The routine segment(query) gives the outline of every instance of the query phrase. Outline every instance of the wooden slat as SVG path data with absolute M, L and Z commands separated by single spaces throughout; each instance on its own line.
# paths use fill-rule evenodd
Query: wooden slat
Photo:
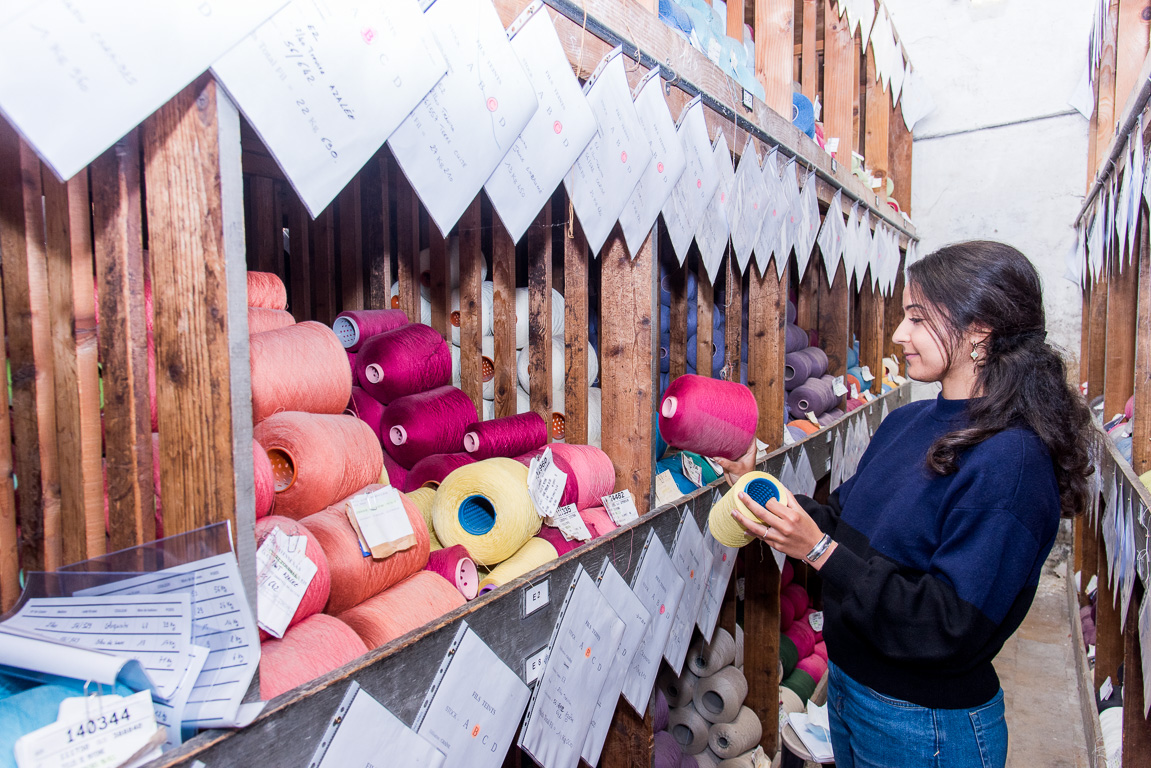
M 493 300 L 494 389 L 495 414 L 497 418 L 515 415 L 517 411 L 517 398 L 515 302 L 516 269 L 515 244 L 496 216 L 491 217 L 492 225 L 492 271 L 494 295 Z
M 311 271 L 308 275 L 312 296 L 312 315 L 308 319 L 330 324 L 338 312 L 335 241 L 335 216 L 331 204 L 311 222 L 309 231 Z
M 742 278 L 736 271 L 735 256 L 729 244 L 724 266 L 725 294 L 725 358 L 726 380 L 737 382 L 741 381 L 742 312 Z
M 846 15 L 842 18 L 831 8 L 833 0 L 824 0 L 825 33 L 823 102 L 824 128 L 827 138 L 839 139 L 837 154 L 838 162 L 850 164 L 852 125 L 853 93 L 858 93 L 857 83 L 853 81 L 855 70 L 853 62 L 854 46 Z
M 529 299 L 528 338 L 530 400 L 532 410 L 541 416 L 549 427 L 549 442 L 551 433 L 552 413 L 552 384 L 554 372 L 552 362 L 552 319 L 551 298 L 552 270 L 551 205 L 545 205 L 527 231 L 527 262 Z M 586 385 L 586 379 L 580 383 Z
M 1097 552 L 1098 558 L 1097 573 L 1099 578 L 1096 600 L 1096 623 L 1097 633 L 1094 686 L 1096 691 L 1109 676 L 1113 684 L 1118 685 L 1118 667 L 1123 660 L 1124 648 L 1123 636 L 1120 630 L 1120 617 L 1118 609 L 1113 605 L 1113 593 L 1109 585 L 1105 546 L 1099 546 Z M 1122 514 L 1122 510 L 1117 510 L 1117 514 Z M 1099 517 L 1102 519 L 1102 510 Z
M 819 258 L 819 288 L 820 294 L 818 324 L 819 344 L 828 357 L 828 373 L 833 376 L 843 376 L 846 372 L 846 359 L 847 351 L 850 346 L 849 323 L 850 291 L 842 262 L 838 264 L 832 285 L 829 289 L 822 259 L 817 247 L 812 257 L 813 263 Z M 844 407 L 844 398 L 840 398 L 838 407 Z
M 448 259 L 448 239 L 442 236 L 430 217 L 422 217 L 421 227 L 425 227 L 426 240 L 429 250 L 429 271 L 426 278 L 421 272 L 420 277 L 421 284 L 427 282 L 430 293 L 432 327 L 436 330 L 450 343 L 452 339 L 450 328 L 451 302 L 451 289 Z
M 1136 346 L 1135 333 L 1137 309 L 1138 269 L 1135 263 L 1120 271 L 1121 256 L 1117 253 L 1112 257 L 1107 282 L 1106 360 L 1104 392 L 1104 422 L 1123 412 L 1127 401 L 1133 393 L 1135 376 L 1135 358 Z
M 600 255 L 602 274 L 602 296 L 611 298 L 602 305 L 600 332 L 602 399 L 602 449 L 611 457 L 616 471 L 616 490 L 630 489 L 639 511 L 652 508 L 653 402 L 652 384 L 653 314 L 653 238 L 648 238 L 633 259 L 629 258 L 622 233 L 617 224 Z
M 666 331 L 669 335 L 668 353 L 669 357 L 669 381 L 673 381 L 686 373 L 688 332 L 687 326 L 688 318 L 687 268 L 671 266 L 667 273 L 665 279 L 671 295 L 669 310 L 669 328 L 658 328 L 660 336 Z M 661 239 L 660 246 L 663 253 L 672 253 L 672 247 L 665 228 L 661 226 L 659 230 Z M 705 366 L 704 360 L 710 361 L 710 354 L 705 358 L 697 357 L 697 366 Z
M 10 408 L 0 408 L 0 611 L 8 611 L 20 597 L 20 548 L 13 472 Z M 8 361 L 5 345 L 0 344 L 0 366 L 6 369 Z M 0 338 L 6 338 L 5 315 L 0 311 Z M 0 250 L 3 246 L 6 226 L 0 226 Z M 0 225 L 6 220 L 0 207 Z M 0 276 L 0 296 L 3 296 L 3 282 Z
M 1090 295 L 1090 333 L 1089 356 L 1087 363 L 1087 373 L 1084 378 L 1088 381 L 1088 399 L 1092 400 L 1104 394 L 1107 354 L 1107 344 L 1106 346 L 1108 318 L 1107 314 L 1108 300 L 1107 281 L 1093 284 Z
M 701 259 L 698 258 L 698 250 L 693 241 L 686 264 L 689 269 L 694 262 L 697 281 L 696 309 L 697 313 L 697 374 L 712 377 L 712 363 L 700 364 L 701 360 L 711 361 L 714 347 L 714 290 Z
M 1140 581 L 1136 579 L 1123 633 L 1125 650 L 1123 697 L 1123 767 L 1128 768 L 1148 768 L 1151 764 L 1151 722 L 1144 715 L 1144 684 L 1138 616 L 1141 602 L 1146 596 Z
M 864 154 L 866 166 L 872 176 L 882 181 L 876 193 L 882 202 L 886 200 L 886 181 L 889 171 L 889 128 L 890 106 L 889 99 L 876 79 L 876 70 L 873 47 L 868 46 L 866 57 L 867 88 L 865 94 L 866 123 L 865 127 Z
M 1151 469 L 1151 246 L 1149 242 L 1148 210 L 1143 208 L 1139 227 L 1138 258 L 1129 269 L 1138 269 L 1135 364 L 1134 399 L 1134 419 L 1132 437 L 1132 466 L 1136 473 L 1142 475 Z
M 779 747 L 778 714 L 780 684 L 778 666 L 780 636 L 780 609 L 779 605 L 780 573 L 768 548 L 758 541 L 739 551 L 744 564 L 745 585 L 744 626 L 745 634 L 744 657 L 748 689 L 745 705 L 754 711 L 762 723 L 761 746 L 768 755 L 775 754 Z
M 1117 52 L 1116 43 L 1120 0 L 1110 0 L 1103 32 L 1103 44 L 1099 60 L 1099 67 L 1095 80 L 1097 87 L 1096 130 L 1094 137 L 1096 164 L 1100 163 L 1107 157 L 1106 150 L 1110 146 L 1116 125 L 1116 90 L 1115 71 L 1117 60 Z
M 863 151 L 861 126 L 864 118 L 861 100 L 864 88 L 861 82 L 866 70 L 863 57 L 861 37 L 858 33 L 853 37 L 854 51 L 852 62 L 853 67 L 852 114 L 852 133 L 851 150 L 858 153 L 862 156 Z M 849 154 L 843 154 L 843 159 L 850 169 Z
M 399 166 L 394 160 L 389 176 L 392 183 L 396 201 L 397 255 L 399 294 L 399 308 L 403 309 L 411 322 L 421 322 L 421 312 L 419 282 L 419 204 L 415 193 Z
M 654 747 L 654 730 L 652 714 L 654 705 L 654 694 L 647 711 L 642 718 L 621 698 L 618 704 L 604 745 L 600 764 L 602 768 L 630 768 L 653 765 Z
M 890 175 L 894 181 L 894 192 L 893 196 L 903 212 L 911 216 L 912 186 L 912 135 L 907 129 L 902 114 L 902 105 L 891 111 L 889 118 L 889 143 Z
M 338 196 L 337 203 L 341 273 L 341 293 L 339 307 L 342 311 L 365 309 L 364 270 L 362 216 L 361 182 L 358 176 L 353 178 Z
M 382 150 L 362 169 L 360 176 L 364 258 L 367 283 L 365 297 L 367 307 L 373 309 L 383 309 L 391 307 L 389 302 L 391 279 L 391 216 L 388 183 L 388 164 L 386 151 Z
M 243 458 L 252 456 L 248 424 L 236 424 L 234 370 L 241 375 L 242 391 L 248 390 L 246 335 L 230 331 L 229 324 L 238 314 L 228 301 L 238 301 L 235 270 L 229 275 L 229 263 L 235 264 L 237 243 L 230 237 L 234 227 L 231 179 L 238 178 L 240 156 L 231 157 L 230 133 L 238 132 L 238 115 L 210 76 L 201 76 L 145 121 L 145 170 L 154 280 L 158 411 L 161 434 L 161 477 L 165 531 L 168 536 L 222 521 L 238 521 L 237 542 L 248 545 L 254 515 L 250 480 L 238 480 Z M 237 402 L 250 421 L 250 403 Z M 247 436 L 247 441 L 235 442 L 234 433 Z M 245 567 L 244 549 L 240 550 L 241 565 Z
M 470 398 L 481 420 L 483 416 L 483 388 L 481 358 L 482 332 L 481 313 L 481 264 L 483 257 L 481 252 L 480 201 L 478 196 L 463 213 L 458 226 L 459 245 L 460 303 L 460 356 L 461 388 Z
M 41 174 L 45 199 L 47 262 L 54 355 L 56 426 L 58 463 L 68 470 L 61 473 L 61 518 L 63 561 L 69 564 L 106 553 L 106 531 L 104 523 L 101 418 L 93 278 L 94 269 L 87 169 L 79 173 L 66 184 L 59 183 L 49 169 L 43 168 Z
M 869 269 L 865 277 L 865 284 L 859 294 L 860 322 L 858 333 L 860 344 L 860 365 L 868 367 L 874 377 L 869 390 L 874 394 L 880 395 L 884 370 L 882 361 L 886 336 L 890 336 L 895 328 L 885 328 L 885 302 L 881 293 L 872 289 Z M 861 381 L 861 386 L 868 386 Z
M 794 8 L 792 0 L 755 0 L 755 21 L 753 25 L 756 37 L 755 54 L 755 74 L 764 88 L 766 106 L 781 116 L 790 116 L 792 107 L 793 53 L 793 26 Z
M 749 279 L 749 338 L 748 385 L 754 394 L 759 410 L 757 436 L 772 450 L 782 445 L 784 429 L 784 409 L 785 391 L 783 382 L 788 274 L 785 270 L 782 281 L 778 279 L 773 257 L 765 274 L 759 274 L 758 263 L 752 267 Z
M 819 296 L 819 275 L 816 260 L 812 258 L 798 284 L 796 304 L 796 324 L 806 331 L 816 329 L 818 324 Z
M 586 382 L 587 376 L 589 336 L 588 258 L 589 251 L 580 223 L 572 216 L 570 237 L 566 229 L 563 238 L 564 248 L 565 363 L 567 374 L 565 389 L 565 442 L 586 444 L 588 440 L 588 411 Z M 560 196 L 566 203 L 566 196 Z
M 821 0 L 802 0 L 802 12 L 801 27 L 802 43 L 801 66 L 801 88 L 803 95 L 814 103 L 819 93 L 819 56 L 816 48 L 818 7 Z
M 896 284 L 891 296 L 883 299 L 884 310 L 883 357 L 893 357 L 902 364 L 902 347 L 894 342 L 892 338 L 896 329 L 903 320 L 904 292 L 904 280 L 905 252 L 901 254 L 901 261 Z M 883 369 L 872 371 L 881 382 L 883 374 Z
M 311 289 L 312 266 L 311 223 L 310 217 L 303 203 L 295 196 L 294 192 L 288 192 L 289 263 L 291 274 L 288 287 L 289 297 L 289 307 L 297 322 L 314 319 Z
M 246 222 L 246 228 L 251 230 L 250 246 L 255 252 L 248 254 L 248 262 L 254 270 L 274 273 L 283 276 L 282 257 L 282 237 L 279 224 L 275 217 L 275 192 L 273 178 L 254 176 L 248 180 L 248 194 L 252 197 L 251 204 L 252 218 Z
M 144 300 L 145 263 L 142 255 L 139 144 L 135 130 L 91 164 L 96 272 L 99 289 L 99 344 L 103 370 L 105 408 L 104 429 L 111 552 L 155 538 L 154 499 Z M 156 248 L 166 236 L 164 219 L 150 219 L 150 249 L 153 263 L 163 251 Z M 162 192 L 153 192 L 149 179 L 149 200 Z M 153 284 L 154 307 L 160 303 Z M 184 297 L 181 303 L 190 304 L 190 297 Z
M 727 36 L 739 41 L 743 42 L 744 28 L 745 0 L 732 0 L 727 4 L 726 25 L 726 32 Z
M 1126 105 L 1139 81 L 1139 76 L 1148 52 L 1151 30 L 1151 0 L 1120 0 L 1118 14 L 1118 23 L 1116 43 L 1115 82 L 1115 105 Z

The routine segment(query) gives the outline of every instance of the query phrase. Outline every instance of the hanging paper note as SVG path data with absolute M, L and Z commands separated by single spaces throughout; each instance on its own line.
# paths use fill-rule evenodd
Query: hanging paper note
M 384 559 L 399 551 L 407 550 L 415 546 L 417 541 L 412 525 L 397 490 L 389 485 L 372 491 L 358 494 L 347 501 L 346 512 L 353 527 L 374 558 Z
M 652 157 L 647 138 L 633 103 L 624 68 L 622 48 L 617 47 L 605 57 L 585 86 L 584 93 L 597 121 L 597 132 L 564 179 L 565 187 L 592 253 L 599 253 Z
M 624 677 L 634 654 L 647 631 L 651 616 L 627 583 L 609 561 L 605 559 L 598 581 L 599 591 L 625 625 L 617 653 L 597 703 L 589 729 L 581 750 L 581 756 L 588 765 L 598 766 L 601 753 L 624 683 Z
M 416 731 L 446 756 L 448 765 L 469 766 L 475 768 L 499 768 L 514 738 L 530 696 L 530 691 L 522 681 L 465 622 L 461 622 L 455 637 L 425 698 L 413 726 Z
M 538 109 L 483 187 L 514 243 L 518 242 L 596 132 L 595 118 L 567 59 L 552 22 L 542 3 L 538 0 L 527 7 L 509 28 L 512 48 L 532 84 L 538 101 Z
M 749 134 L 736 170 L 727 206 L 728 217 L 731 224 L 731 239 L 741 274 L 745 271 L 757 240 L 761 224 L 767 209 L 767 192 L 753 141 Z
M 779 239 L 775 246 L 774 253 L 777 264 L 786 263 L 794 247 L 798 253 L 796 245 L 800 223 L 802 215 L 795 160 L 789 160 L 782 168 L 780 184 L 784 195 L 788 202 L 787 211 L 781 226 Z M 798 279 L 802 280 L 806 267 L 806 261 L 799 265 L 797 257 Z
M 552 637 L 546 666 L 533 692 L 522 729 L 519 744 L 542 768 L 576 768 L 601 692 L 611 672 L 625 628 L 624 623 L 581 565 L 577 571 Z
M 820 219 L 816 186 L 815 172 L 810 172 L 806 175 L 799 197 L 799 208 L 800 218 L 794 244 L 799 271 L 801 278 L 805 271 L 810 259 L 820 224 Z
M 316 564 L 306 555 L 307 537 L 303 535 L 290 536 L 276 526 L 257 549 L 258 621 L 260 627 L 276 638 L 282 638 L 291 619 L 294 615 L 304 594 L 318 570 Z
M 735 172 L 726 140 L 721 133 L 716 139 L 712 147 L 712 160 L 717 171 L 719 181 L 700 221 L 695 237 L 704 264 L 711 282 L 715 283 L 729 239 L 730 229 L 726 211 L 728 197 L 734 180 Z
M 319 215 L 377 151 L 392 132 L 446 72 L 446 65 L 429 25 L 415 0 L 406 0 L 362 6 L 318 3 L 311 0 L 294 0 L 213 64 L 213 70 L 279 165 L 313 218 Z
M 844 264 L 844 270 L 846 278 L 849 284 L 853 278 L 855 267 L 855 248 L 854 243 L 858 233 L 858 217 L 860 205 L 857 201 L 850 210 L 846 223 L 842 224 L 841 231 L 842 242 L 841 249 L 841 257 Z
M 719 171 L 712 158 L 701 97 L 697 95 L 685 108 L 679 119 L 677 132 L 685 157 L 685 170 L 676 184 L 662 211 L 669 238 L 680 264 L 684 263 L 692 241 L 708 205 L 719 183 Z
M 382 764 L 420 768 L 439 768 L 445 765 L 445 755 L 424 738 L 408 727 L 386 708 L 363 690 L 357 682 L 352 681 L 326 732 L 309 763 L 309 768 L 370 768 Z
M 530 463 L 527 481 L 527 487 L 537 513 L 540 518 L 550 518 L 556 514 L 567 480 L 567 475 L 556 465 L 550 448 L 545 448 L 542 454 L 533 458 Z
M 701 600 L 701 606 L 695 623 L 707 641 L 711 641 L 739 549 L 726 546 L 716 540 L 708 527 L 703 534 L 705 547 L 712 554 L 712 563 Z
M 842 212 L 842 190 L 837 190 L 831 201 L 817 238 L 824 264 L 829 288 L 833 285 L 834 280 L 843 251 L 845 225 Z
M 59 718 L 57 722 L 21 736 L 14 745 L 14 757 L 20 767 L 79 766 L 83 768 L 140 764 L 160 755 L 159 747 L 164 742 L 165 731 L 157 726 L 152 708 L 152 698 L 147 690 L 128 696 L 109 695 L 98 698 L 107 700 L 89 706 L 99 708 L 98 712 L 86 713 L 82 709 L 87 702 L 80 702 L 81 714 Z
M 657 506 L 663 506 L 672 504 L 683 496 L 672 475 L 671 470 L 664 470 L 657 475 L 655 481 L 655 493 Z
M 601 498 L 602 502 L 613 522 L 618 526 L 625 526 L 639 517 L 630 489 L 625 489 Z
M 447 60 L 448 72 L 388 139 L 388 143 L 402 169 L 442 235 L 446 236 L 505 156 L 535 112 L 537 103 L 533 88 L 510 43 L 490 0 L 435 0 L 424 13 Z
M 283 5 L 285 0 L 254 0 L 242 3 L 226 3 L 207 0 L 120 0 L 100 2 L 43 2 L 27 3 L 27 8 L 0 26 L 0 110 L 60 179 L 69 179 L 181 90 L 217 59 Z
M 649 534 L 638 564 L 632 589 L 651 617 L 647 631 L 633 657 L 624 681 L 623 696 L 641 716 L 646 711 L 650 695 L 665 647 L 672 629 L 672 623 L 684 592 L 685 584 L 659 538 L 653 530 Z
M 553 516 L 549 517 L 545 522 L 559 528 L 564 537 L 568 541 L 576 540 L 586 542 L 593 538 L 585 523 L 579 514 L 576 505 L 572 503 L 558 508 Z
M 785 221 L 791 203 L 785 192 L 779 174 L 777 159 L 777 150 L 772 150 L 765 158 L 762 169 L 763 182 L 766 195 L 765 211 L 754 250 L 760 273 L 765 275 L 769 263 L 780 238 L 780 231 Z M 787 263 L 785 256 L 776 259 L 777 278 L 781 279 Z
M 685 170 L 686 158 L 666 103 L 658 66 L 651 69 L 640 82 L 634 101 L 634 106 L 647 138 L 652 158 L 624 207 L 619 219 L 629 253 L 633 259 L 649 234 L 661 209 Z
M 857 221 L 857 227 L 854 245 L 856 251 L 855 260 L 855 275 L 856 289 L 858 290 L 864 285 L 869 264 L 869 256 L 872 233 L 870 221 L 870 211 L 864 208 Z
M 664 649 L 664 658 L 676 673 L 680 674 L 713 563 L 713 555 L 704 545 L 702 535 L 692 514 L 689 510 L 684 514 L 671 554 L 671 559 L 685 584 L 684 594 L 676 613 L 667 644 Z

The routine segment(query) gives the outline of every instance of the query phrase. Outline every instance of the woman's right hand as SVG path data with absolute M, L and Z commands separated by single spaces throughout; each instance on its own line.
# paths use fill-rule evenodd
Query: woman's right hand
M 725 478 L 732 486 L 743 475 L 754 470 L 757 451 L 757 440 L 753 437 L 745 453 L 737 459 L 733 460 L 717 457 L 713 459 L 724 471 Z

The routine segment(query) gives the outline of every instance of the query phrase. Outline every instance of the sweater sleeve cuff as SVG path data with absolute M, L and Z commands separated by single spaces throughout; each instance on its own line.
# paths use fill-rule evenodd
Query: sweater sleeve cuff
M 848 591 L 859 575 L 867 566 L 867 562 L 857 554 L 840 543 L 828 557 L 826 561 L 819 571 L 820 577 L 842 591 Z

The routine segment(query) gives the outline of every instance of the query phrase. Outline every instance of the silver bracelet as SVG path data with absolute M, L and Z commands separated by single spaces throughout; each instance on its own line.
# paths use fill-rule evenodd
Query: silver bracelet
M 808 562 L 812 564 L 825 554 L 833 541 L 828 533 L 824 535 L 804 558 Z

